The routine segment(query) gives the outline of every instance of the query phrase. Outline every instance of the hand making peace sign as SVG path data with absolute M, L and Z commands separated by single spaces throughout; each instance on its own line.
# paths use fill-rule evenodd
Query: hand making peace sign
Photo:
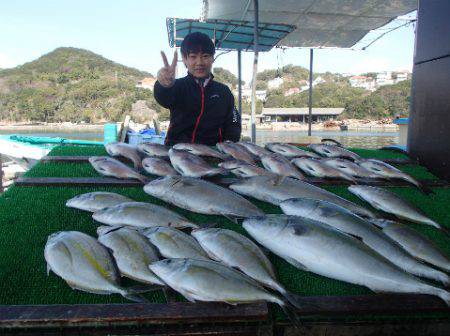
M 157 79 L 160 84 L 165 87 L 170 87 L 174 84 L 175 80 L 175 73 L 178 57 L 177 51 L 174 52 L 174 56 L 171 64 L 169 65 L 167 58 L 164 52 L 162 51 L 161 50 L 161 54 L 164 64 L 164 66 L 159 70 L 157 75 Z

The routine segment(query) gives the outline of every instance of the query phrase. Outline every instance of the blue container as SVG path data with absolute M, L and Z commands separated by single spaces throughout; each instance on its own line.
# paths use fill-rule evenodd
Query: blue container
M 164 144 L 165 138 L 165 133 L 161 131 L 161 135 L 156 135 L 154 131 L 149 130 L 145 130 L 144 132 L 141 131 L 140 133 L 132 131 L 127 132 L 128 138 L 128 143 L 132 145 L 137 145 L 144 142 L 155 143 Z
M 117 124 L 114 123 L 104 124 L 104 144 L 107 144 L 113 142 L 117 142 L 118 140 Z

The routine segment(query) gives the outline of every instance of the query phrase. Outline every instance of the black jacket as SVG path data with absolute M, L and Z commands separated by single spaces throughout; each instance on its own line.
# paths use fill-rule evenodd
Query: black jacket
M 213 80 L 212 75 L 210 80 L 204 86 L 204 82 L 196 79 L 189 73 L 186 77 L 176 80 L 173 86 L 169 88 L 165 88 L 157 81 L 154 88 L 154 96 L 157 102 L 164 107 L 170 109 L 170 123 L 166 138 L 166 144 L 171 145 L 182 142 L 187 143 L 199 143 L 207 145 L 214 145 L 218 142 L 229 140 L 235 142 L 239 140 L 241 132 L 241 119 L 239 114 L 234 105 L 234 98 L 229 88 L 225 85 Z

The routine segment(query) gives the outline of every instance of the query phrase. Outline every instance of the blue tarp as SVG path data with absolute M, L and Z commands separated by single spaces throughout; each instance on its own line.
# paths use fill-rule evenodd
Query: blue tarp
M 174 18 L 168 18 L 166 21 L 167 26 L 169 43 L 170 47 L 180 47 L 181 43 L 185 36 L 192 32 L 202 32 L 209 36 L 215 43 L 217 49 L 232 50 L 240 50 L 244 51 L 253 50 L 254 22 L 227 20 L 209 20 L 202 22 L 198 20 Z M 258 26 L 258 51 L 268 51 L 274 47 L 278 42 L 295 29 L 295 26 L 290 25 L 267 23 L 260 23 Z

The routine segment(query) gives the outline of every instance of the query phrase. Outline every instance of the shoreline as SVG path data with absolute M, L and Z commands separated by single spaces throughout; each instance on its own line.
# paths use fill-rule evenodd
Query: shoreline
M 14 132 L 19 131 L 42 131 L 95 132 L 102 132 L 104 128 L 104 124 L 83 124 L 61 123 L 36 123 L 28 124 L 23 123 L 19 124 L 0 124 L 0 131 Z M 353 121 L 345 124 L 348 126 L 348 131 L 375 131 L 384 132 L 388 131 L 395 132 L 399 130 L 398 125 L 391 123 L 378 123 L 377 121 L 369 122 L 357 122 Z M 256 124 L 256 130 L 281 131 L 308 131 L 308 125 L 294 122 L 275 122 L 270 124 Z M 316 124 L 312 124 L 312 130 L 317 131 L 340 131 L 340 127 L 336 125 L 331 126 L 326 126 L 321 123 Z M 249 124 L 243 121 L 242 128 L 243 132 L 251 128 Z M 168 122 L 161 122 L 161 129 L 166 131 L 168 126 Z M 117 123 L 118 127 L 122 123 Z

